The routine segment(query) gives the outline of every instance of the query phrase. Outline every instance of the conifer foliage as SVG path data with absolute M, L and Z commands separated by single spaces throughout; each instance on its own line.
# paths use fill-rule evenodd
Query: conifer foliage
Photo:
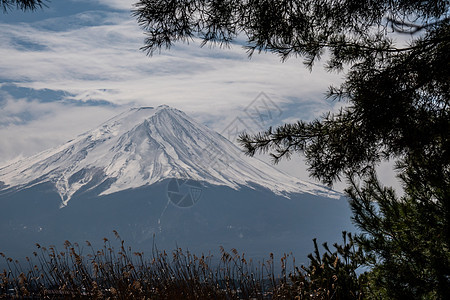
M 346 179 L 350 183 L 347 192 L 354 215 L 353 219 L 362 232 L 355 239 L 366 254 L 366 264 L 372 266 L 369 278 L 378 296 L 401 298 L 444 298 L 450 294 L 450 108 L 450 38 L 449 1 L 384 0 L 380 1 L 324 0 L 236 0 L 218 1 L 188 0 L 174 1 L 142 0 L 137 3 L 134 14 L 147 36 L 143 50 L 150 54 L 170 47 L 175 42 L 200 38 L 204 43 L 227 45 L 238 37 L 247 37 L 245 48 L 250 56 L 256 52 L 267 51 L 277 54 L 284 60 L 292 56 L 302 57 L 306 66 L 310 68 L 327 53 L 325 66 L 328 70 L 344 72 L 345 80 L 341 86 L 329 88 L 328 97 L 345 102 L 347 106 L 336 113 L 331 113 L 311 122 L 300 121 L 294 124 L 288 124 L 254 135 L 243 134 L 239 140 L 250 156 L 258 152 L 270 152 L 275 162 L 298 152 L 305 154 L 311 176 L 331 185 L 337 180 Z M 376 176 L 376 166 L 383 160 L 395 161 L 399 177 L 403 184 L 403 195 L 399 196 L 390 188 L 381 186 Z M 409 42 L 395 42 L 396 39 Z
M 46 0 L 0 0 L 0 5 L 3 10 L 4 13 L 9 12 L 7 11 L 15 8 L 18 9 L 25 11 L 29 10 L 33 11 L 39 8 L 41 8 L 46 5 L 45 4 Z

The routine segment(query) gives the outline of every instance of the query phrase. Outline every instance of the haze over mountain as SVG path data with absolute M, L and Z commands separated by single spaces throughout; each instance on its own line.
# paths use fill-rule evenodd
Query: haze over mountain
M 130 109 L 97 127 L 60 146 L 0 168 L 0 194 L 1 216 L 0 250 L 6 248 L 12 252 L 29 248 L 36 242 L 59 244 L 67 239 L 74 241 L 98 240 L 116 230 L 134 247 L 150 247 L 154 238 L 159 246 L 173 248 L 176 244 L 200 251 L 216 250 L 221 244 L 258 255 L 300 249 L 304 252 L 311 248 L 311 239 L 315 236 L 324 240 L 338 236 L 341 230 L 350 228 L 348 203 L 339 194 L 325 187 L 296 179 L 254 158 L 245 157 L 239 148 L 219 134 L 192 119 L 182 112 L 166 106 Z

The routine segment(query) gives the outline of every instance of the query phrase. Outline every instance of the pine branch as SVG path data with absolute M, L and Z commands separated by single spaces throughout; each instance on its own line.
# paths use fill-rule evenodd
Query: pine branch
M 26 11 L 28 10 L 33 11 L 37 10 L 39 8 L 46 7 L 48 6 L 44 3 L 49 1 L 47 0 L 0 0 L 0 5 L 2 8 L 4 13 L 6 13 L 14 8 Z

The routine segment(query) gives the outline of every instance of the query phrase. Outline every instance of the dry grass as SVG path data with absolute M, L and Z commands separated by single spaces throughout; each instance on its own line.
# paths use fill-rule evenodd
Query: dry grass
M 26 257 L 26 266 L 0 253 L 6 260 L 9 269 L 0 274 L 0 298 L 29 298 L 64 299 L 68 298 L 87 299 L 263 299 L 289 299 L 291 287 L 290 276 L 286 274 L 286 263 L 288 256 L 281 257 L 281 274 L 275 277 L 273 255 L 267 260 L 256 264 L 233 249 L 229 253 L 222 248 L 220 257 L 216 258 L 211 255 L 196 256 L 188 251 L 177 249 L 169 253 L 159 250 L 154 246 L 150 257 L 145 257 L 143 252 L 132 252 L 131 248 L 125 246 L 119 235 L 115 232 L 118 242 L 118 249 L 114 248 L 109 240 L 105 238 L 103 247 L 99 250 L 95 250 L 88 241 L 87 248 L 66 241 L 63 251 L 58 251 L 54 245 L 47 248 L 37 245 L 38 251 L 30 258 Z

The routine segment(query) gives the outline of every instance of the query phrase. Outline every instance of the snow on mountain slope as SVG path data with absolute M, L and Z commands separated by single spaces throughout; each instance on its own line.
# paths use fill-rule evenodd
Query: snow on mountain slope
M 113 118 L 91 131 L 87 132 L 60 146 L 40 153 L 7 166 L 0 168 L 0 190 L 13 189 L 22 189 L 44 182 L 53 183 L 62 200 L 62 205 L 66 205 L 73 195 L 81 188 L 88 185 L 90 189 L 97 187 L 101 184 L 108 183 L 107 188 L 100 194 L 107 194 L 152 184 L 168 178 L 177 178 L 190 179 L 217 185 L 222 185 L 237 189 L 241 186 L 252 186 L 256 184 L 266 188 L 277 194 L 287 196 L 291 193 L 306 193 L 334 198 L 339 198 L 340 194 L 318 185 L 302 181 L 279 171 L 271 166 L 256 159 L 245 157 L 239 148 L 216 132 L 197 122 L 180 111 L 164 105 L 156 108 L 150 107 L 134 108 Z

